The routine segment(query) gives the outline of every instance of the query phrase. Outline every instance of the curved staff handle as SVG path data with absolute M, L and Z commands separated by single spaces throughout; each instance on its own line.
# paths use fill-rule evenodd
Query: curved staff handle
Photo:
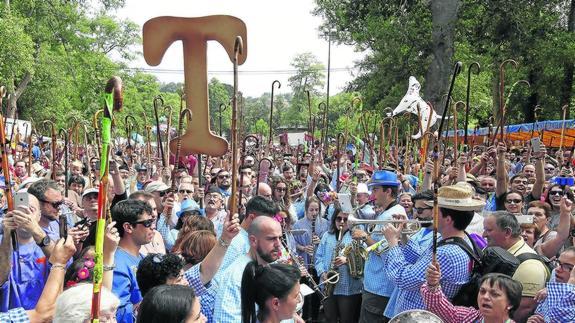
M 480 64 L 477 62 L 472 62 L 468 68 L 468 73 L 466 93 L 465 111 L 464 128 L 464 152 L 468 152 L 468 128 L 469 124 L 468 123 L 470 104 L 470 94 L 471 76 L 474 66 L 476 69 L 475 75 L 479 75 L 481 68 Z
M 68 160 L 69 138 L 68 133 L 65 129 L 61 128 L 58 132 L 58 136 L 64 141 L 64 160 L 65 188 L 65 196 L 67 199 L 68 195 L 69 186 L 68 179 Z
M 268 149 L 272 149 L 270 148 L 273 143 L 273 128 L 272 124 L 273 120 L 273 112 L 274 106 L 273 108 L 274 100 L 274 85 L 277 84 L 277 88 L 279 89 L 281 88 L 281 84 L 279 80 L 274 80 L 272 83 L 271 95 L 270 108 L 269 130 L 268 147 Z
M 494 144 L 499 130 L 501 129 L 500 140 L 502 143 L 504 140 L 504 135 L 505 113 L 505 97 L 504 93 L 505 87 L 505 66 L 509 64 L 513 65 L 516 70 L 519 64 L 515 60 L 511 59 L 507 59 L 501 63 L 499 69 L 500 73 L 499 94 L 499 118 L 500 116 L 499 124 L 495 130 L 492 140 Z
M 238 127 L 237 123 L 238 115 L 238 68 L 240 55 L 242 54 L 243 48 L 242 36 L 237 36 L 235 40 L 234 49 L 233 67 L 234 83 L 234 95 L 232 99 L 232 111 L 231 134 L 232 173 L 231 194 L 229 201 L 230 210 L 229 219 L 231 221 L 234 214 L 238 212 L 237 195 L 236 197 L 238 185 L 237 186 L 238 169 L 238 150 L 237 146 L 238 142 Z
M 449 105 L 451 96 L 456 78 L 459 74 L 462 68 L 462 64 L 459 60 L 455 64 L 451 82 L 447 95 L 446 99 L 446 103 L 438 130 L 437 140 L 435 144 L 433 153 L 434 167 L 434 196 L 433 219 L 433 230 L 432 261 L 435 262 L 437 258 L 437 236 L 438 232 L 439 210 L 437 197 L 438 193 L 439 167 L 438 163 L 439 157 L 439 145 L 441 144 L 441 140 L 443 127 L 445 120 L 448 116 L 449 112 Z

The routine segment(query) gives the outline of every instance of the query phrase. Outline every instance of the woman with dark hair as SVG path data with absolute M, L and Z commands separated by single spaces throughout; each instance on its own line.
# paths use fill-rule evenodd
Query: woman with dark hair
M 183 285 L 188 285 L 188 283 L 184 277 L 184 273 L 183 269 L 184 265 L 184 260 L 176 254 L 148 254 L 138 265 L 136 276 L 141 295 L 144 297 L 150 289 L 156 286 L 164 284 Z
M 561 198 L 565 195 L 570 201 L 574 201 L 574 196 L 570 189 L 566 190 L 564 186 L 557 184 L 553 184 L 548 190 L 547 195 L 545 201 L 551 206 L 551 210 L 548 222 L 548 227 L 552 230 L 556 230 L 558 226 L 560 217 L 560 210 Z
M 333 289 L 332 295 L 327 295 L 328 297 L 323 304 L 326 321 L 331 322 L 349 323 L 358 322 L 362 297 L 362 292 L 363 282 L 361 278 L 353 278 L 349 270 L 344 250 L 346 247 L 351 246 L 353 240 L 347 224 L 349 214 L 342 212 L 340 208 L 336 207 L 334 214 L 332 218 L 330 230 L 323 235 L 316 253 L 315 262 L 315 267 L 320 278 L 320 283 L 325 282 L 329 271 L 333 269 L 339 274 L 339 280 Z M 333 253 L 338 251 L 338 255 Z M 341 237 L 341 241 L 337 239 Z
M 206 317 L 201 313 L 198 298 L 196 297 L 193 289 L 187 286 L 175 285 L 161 285 L 153 288 L 147 293 L 140 305 L 138 314 L 137 323 L 152 323 L 183 322 L 188 323 L 195 322 L 207 322 Z
M 516 191 L 511 191 L 506 193 L 502 196 L 503 198 L 504 206 L 505 210 L 511 213 L 516 214 L 523 214 L 524 205 L 524 201 L 523 197 L 521 193 Z
M 276 176 L 273 177 L 271 182 L 272 196 L 272 200 L 278 205 L 279 209 L 287 212 L 294 222 L 297 218 L 295 207 L 291 203 L 291 199 L 289 193 L 289 185 L 287 180 L 282 177 Z
M 473 307 L 455 306 L 449 300 L 443 293 L 439 284 L 441 276 L 440 270 L 437 263 L 428 266 L 426 277 L 426 282 L 420 289 L 422 297 L 427 309 L 438 316 L 446 323 L 470 323 L 474 322 L 493 323 L 499 323 L 503 322 L 508 323 L 514 322 L 511 318 L 521 303 L 522 293 L 522 286 L 520 282 L 514 280 L 509 276 L 498 273 L 491 273 L 483 276 L 480 282 L 479 292 L 477 296 L 477 300 L 479 309 Z
M 258 322 L 267 323 L 277 323 L 283 320 L 291 319 L 294 315 L 301 307 L 303 301 L 300 291 L 300 272 L 298 268 L 290 265 L 282 264 L 271 264 L 268 266 L 259 266 L 256 261 L 251 261 L 245 268 L 242 276 L 241 291 L 242 323 L 254 323 Z M 256 303 L 258 308 L 256 313 Z

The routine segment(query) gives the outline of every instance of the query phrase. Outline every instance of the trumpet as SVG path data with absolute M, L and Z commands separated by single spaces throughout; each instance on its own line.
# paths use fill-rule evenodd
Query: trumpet
M 405 225 L 401 232 L 402 235 L 411 235 L 415 233 L 421 229 L 421 224 L 432 224 L 434 221 L 422 221 L 413 219 L 409 220 L 374 220 L 360 219 L 350 214 L 348 218 L 348 225 L 350 228 L 355 226 L 362 225 L 366 225 L 366 231 L 372 234 L 376 225 L 395 224 L 405 224 Z
M 433 224 L 433 221 L 422 221 L 413 219 L 409 220 L 371 220 L 359 219 L 350 214 L 348 218 L 348 225 L 350 229 L 359 225 L 366 225 L 366 230 L 369 234 L 373 233 L 376 225 L 395 224 L 405 224 L 401 231 L 401 240 L 404 242 L 421 229 L 421 224 Z M 378 242 L 373 244 L 365 249 L 366 253 L 374 252 L 378 255 L 380 255 L 389 249 L 389 245 L 386 239 L 383 239 Z

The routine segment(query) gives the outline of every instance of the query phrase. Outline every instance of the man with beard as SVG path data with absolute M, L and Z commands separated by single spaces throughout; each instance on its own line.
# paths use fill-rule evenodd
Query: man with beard
M 273 202 L 262 197 L 256 196 L 249 201 L 246 206 L 246 215 L 241 222 L 240 227 L 240 231 L 236 238 L 232 242 L 224 258 L 220 267 L 220 271 L 216 275 L 216 279 L 220 278 L 221 274 L 239 257 L 249 251 L 250 247 L 249 234 L 248 230 L 255 219 L 261 216 L 272 217 L 280 211 Z M 223 222 L 226 219 L 222 219 Z
M 224 209 L 224 200 L 220 190 L 212 186 L 205 195 L 204 198 L 204 214 L 214 225 L 215 230 L 218 236 L 220 235 L 227 214 Z
M 524 205 L 528 205 L 532 201 L 539 200 L 543 192 L 545 182 L 544 163 L 544 159 L 547 152 L 545 146 L 541 143 L 541 148 L 539 152 L 533 153 L 533 156 L 535 168 L 535 181 L 531 193 L 527 194 L 527 186 L 529 182 L 528 178 L 522 174 L 514 175 L 508 182 L 508 172 L 506 166 L 505 167 L 506 160 L 505 156 L 507 148 L 505 144 L 500 142 L 497 147 L 497 166 L 496 177 L 497 181 L 496 188 L 496 210 L 505 210 L 505 204 L 506 196 L 509 191 L 519 192 L 524 198 Z
M 232 245 L 243 236 L 242 241 L 248 237 L 249 248 L 248 252 L 241 255 L 236 255 L 235 260 L 220 276 L 220 280 L 216 275 L 216 280 L 219 286 L 218 292 L 216 296 L 214 312 L 214 322 L 225 323 L 242 322 L 241 285 L 244 270 L 248 263 L 255 260 L 260 265 L 266 265 L 275 261 L 279 258 L 281 251 L 281 241 L 282 231 L 280 223 L 271 217 L 263 216 L 258 217 L 251 221 L 247 232 L 243 222 L 241 233 L 232 241 Z M 231 250 L 228 250 L 226 254 L 227 258 Z M 257 197 L 253 199 L 261 199 Z
M 117 203 L 112 209 L 112 218 L 120 236 L 120 241 L 114 259 L 114 265 L 109 267 L 104 266 L 104 270 L 114 270 L 113 283 L 112 291 L 120 300 L 120 305 L 117 311 L 116 316 L 118 322 L 125 322 L 129 323 L 133 322 L 133 309 L 142 299 L 137 283 L 136 276 L 136 270 L 139 263 L 143 258 L 140 252 L 141 246 L 150 243 L 154 236 L 155 224 L 152 214 L 152 209 L 148 203 L 141 201 L 128 199 Z
M 225 199 L 225 203 L 227 204 L 227 200 L 231 194 L 231 177 L 230 173 L 226 170 L 225 169 L 221 169 L 217 174 L 215 183 L 220 192 L 224 198 Z
M 41 216 L 39 224 L 53 242 L 60 240 L 59 223 L 59 217 L 60 207 L 64 202 L 60 188 L 60 187 L 54 180 L 43 179 L 34 183 L 28 188 L 28 192 L 36 198 L 40 203 L 40 210 Z
M 0 311 L 5 312 L 11 308 L 22 307 L 27 310 L 33 309 L 39 299 L 48 276 L 47 260 L 50 256 L 51 250 L 55 244 L 40 227 L 38 222 L 41 218 L 39 201 L 32 195 L 28 193 L 29 201 L 29 206 L 20 206 L 14 210 L 7 213 L 4 218 L 4 235 L 10 235 L 8 228 L 13 226 L 17 227 L 18 249 L 8 256 L 18 260 L 18 264 L 14 264 L 10 269 L 10 259 L 6 259 L 0 263 L 0 272 L 9 273 L 8 282 L 1 287 L 0 298 L 8 301 L 0 303 Z M 2 239 L 1 250 L 10 250 L 10 239 Z

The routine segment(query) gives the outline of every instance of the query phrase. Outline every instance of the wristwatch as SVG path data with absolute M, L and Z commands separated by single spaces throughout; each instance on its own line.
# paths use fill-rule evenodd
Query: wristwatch
M 51 241 L 50 237 L 46 234 L 41 240 L 40 242 L 37 242 L 37 245 L 42 248 L 49 246 Z

